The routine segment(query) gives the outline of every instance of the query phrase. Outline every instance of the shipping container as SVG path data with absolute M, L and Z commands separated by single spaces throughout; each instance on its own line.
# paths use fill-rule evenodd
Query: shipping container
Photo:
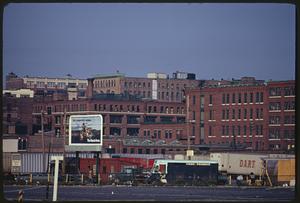
M 211 153 L 210 156 L 210 160 L 217 161 L 219 164 L 219 171 L 225 173 L 229 174 L 244 175 L 249 175 L 252 173 L 257 176 L 259 176 L 263 174 L 263 162 L 262 158 L 266 158 L 269 156 L 266 154 L 256 154 L 236 153 Z
M 4 173 L 10 173 L 11 171 L 11 153 L 5 152 L 2 153 L 3 170 Z
M 270 178 L 273 185 L 281 185 L 285 183 L 289 184 L 295 180 L 295 159 L 265 159 L 266 166 L 267 172 Z
M 43 157 L 43 153 L 21 153 L 21 163 L 20 172 L 21 174 L 40 173 L 44 173 L 47 171 L 48 165 L 48 153 L 45 153 Z M 51 156 L 61 156 L 64 154 L 60 153 L 50 153 L 49 155 L 49 159 L 51 159 Z
M 216 185 L 218 180 L 218 164 L 216 163 L 196 163 L 188 162 L 186 163 L 168 163 L 168 168 L 166 176 L 167 183 L 170 184 L 174 184 L 195 185 L 209 185 L 213 184 Z
M 18 152 L 18 139 L 3 139 L 2 141 L 3 145 L 2 144 L 3 148 L 3 152 Z

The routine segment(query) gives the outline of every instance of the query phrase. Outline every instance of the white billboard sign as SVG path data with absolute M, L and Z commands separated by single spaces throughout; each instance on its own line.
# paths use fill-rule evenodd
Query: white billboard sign
M 103 126 L 103 119 L 102 115 L 98 114 L 96 115 L 72 115 L 70 116 L 69 125 L 69 145 L 72 146 L 78 146 L 82 147 L 87 146 L 102 146 Z

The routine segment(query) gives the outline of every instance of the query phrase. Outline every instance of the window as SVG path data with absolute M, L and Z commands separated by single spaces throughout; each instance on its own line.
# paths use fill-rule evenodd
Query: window
M 259 109 L 256 109 L 256 117 L 258 120 L 259 116 Z
M 232 135 L 235 136 L 235 126 L 232 126 Z
M 222 135 L 225 135 L 225 126 L 223 124 L 222 129 Z
M 212 128 L 213 127 L 209 126 L 209 136 L 212 136 Z
M 232 109 L 232 119 L 235 119 L 235 109 Z
M 192 119 L 195 120 L 196 120 L 196 112 L 194 110 L 192 113 Z
M 248 102 L 253 103 L 253 93 L 251 91 L 250 96 L 250 101 Z
M 226 126 L 226 135 L 229 135 L 229 126 Z
M 244 125 L 244 135 L 248 134 L 247 133 L 247 127 L 248 126 Z
M 247 103 L 247 93 L 244 93 L 244 103 Z
M 250 112 L 250 119 L 253 119 L 253 109 L 251 107 Z
M 228 93 L 226 96 L 226 103 L 229 103 L 230 99 L 230 95 Z
M 259 92 L 256 92 L 256 103 L 260 101 L 259 98 L 260 100 L 259 93 Z
M 288 101 L 290 102 L 285 102 L 284 105 L 284 110 L 295 110 L 295 102 L 293 101 Z
M 55 124 L 60 124 L 61 119 L 60 116 L 55 116 Z
M 138 154 L 142 154 L 143 153 L 143 149 L 141 148 L 138 149 Z
M 277 87 L 275 88 L 270 88 L 269 91 L 269 95 L 272 96 L 281 96 L 281 88 Z
M 263 108 L 261 108 L 260 111 L 260 119 L 263 119 Z
M 269 139 L 279 139 L 280 135 L 280 129 L 278 128 L 271 128 L 269 131 Z
M 55 82 L 47 82 L 47 87 L 55 87 Z
M 295 87 L 288 87 L 284 88 L 284 95 L 286 96 L 295 95 Z
M 153 154 L 158 154 L 158 149 L 154 149 L 153 152 Z
M 280 124 L 280 116 L 270 116 L 269 119 L 269 124 Z
M 241 99 L 242 101 L 241 97 L 241 93 L 238 93 L 238 103 L 241 103 Z
M 59 88 L 65 88 L 66 84 L 65 82 L 58 82 L 57 85 Z
M 130 151 L 131 154 L 134 154 L 135 153 L 135 149 L 133 148 L 131 148 Z
M 123 153 L 126 154 L 127 152 L 127 148 L 123 148 Z
M 222 104 L 225 104 L 225 94 L 222 94 Z
M 153 137 L 153 138 L 157 138 L 157 130 L 154 130 Z
M 196 96 L 194 96 L 192 97 L 193 103 L 194 106 L 196 103 Z
M 165 149 L 161 149 L 161 154 L 165 154 Z
M 209 95 L 209 104 L 212 104 L 212 97 L 213 99 L 212 95 Z
M 195 126 L 192 126 L 192 136 L 195 136 Z
M 237 136 L 238 135 L 242 134 L 241 133 L 241 126 L 237 126 L 238 128 Z
M 281 103 L 279 102 L 270 102 L 269 105 L 269 110 L 281 110 Z
M 165 130 L 165 139 L 168 139 L 168 130 Z
M 284 117 L 284 124 L 295 124 L 295 116 L 290 116 L 288 115 Z
M 209 113 L 209 120 L 213 120 L 213 110 L 210 110 Z
M 226 109 L 226 118 L 228 121 L 229 117 L 229 109 Z
M 45 84 L 44 82 L 38 81 L 37 82 L 37 87 L 39 88 L 43 88 Z
M 232 96 L 232 103 L 235 103 L 235 93 L 233 93 Z
M 222 118 L 224 121 L 225 117 L 225 110 L 223 108 L 222 113 Z
M 241 109 L 238 109 L 238 119 L 241 119 Z
M 261 92 L 260 95 L 260 102 L 263 102 L 263 92 Z
M 247 119 L 247 109 L 244 109 L 244 119 Z

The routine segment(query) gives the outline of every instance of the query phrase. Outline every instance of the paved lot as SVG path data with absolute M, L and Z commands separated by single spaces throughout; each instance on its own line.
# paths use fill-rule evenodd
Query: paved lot
M 136 200 L 159 201 L 185 201 L 189 200 L 212 201 L 287 201 L 294 200 L 295 196 L 295 192 L 294 188 L 266 188 L 244 187 L 193 187 L 171 186 L 166 187 L 142 186 L 135 187 L 125 186 L 60 186 L 58 193 L 58 201 L 74 201 L 91 200 L 95 201 L 108 200 Z M 18 192 L 21 187 L 24 191 L 24 200 L 46 200 L 46 186 L 4 186 L 4 198 L 11 200 L 16 200 Z M 52 200 L 52 187 L 49 188 L 49 200 Z

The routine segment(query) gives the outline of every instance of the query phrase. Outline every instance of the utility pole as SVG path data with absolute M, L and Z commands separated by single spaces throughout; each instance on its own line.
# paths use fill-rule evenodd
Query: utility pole
M 45 160 L 46 162 L 45 155 L 45 148 L 44 133 L 44 120 L 43 122 L 44 118 L 44 112 L 45 111 L 41 110 L 41 130 L 42 142 L 42 146 L 43 162 L 43 173 L 45 170 Z
M 62 122 L 63 126 L 63 133 L 62 133 L 64 140 L 63 138 L 64 142 L 64 146 L 65 145 L 66 133 L 66 111 L 64 108 L 63 120 L 63 124 Z M 62 169 L 62 174 L 65 175 L 65 147 L 63 150 L 63 154 Z
M 187 138 L 188 150 L 190 150 L 190 142 L 189 127 L 189 95 L 187 95 L 186 104 L 187 102 L 186 113 L 186 119 L 187 133 Z

